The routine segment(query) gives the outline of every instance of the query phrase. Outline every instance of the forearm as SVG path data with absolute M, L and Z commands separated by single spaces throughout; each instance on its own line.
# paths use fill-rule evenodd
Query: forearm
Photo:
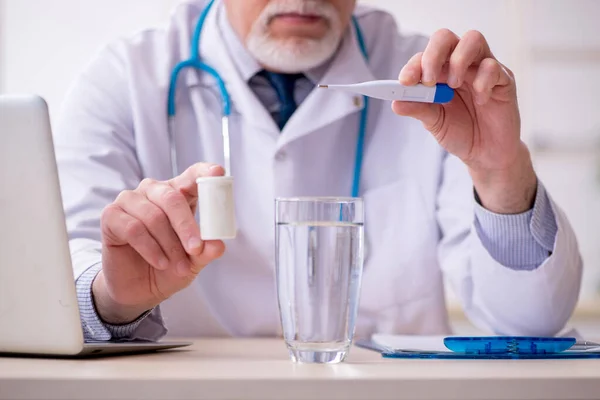
M 101 270 L 101 265 L 99 264 L 87 269 L 76 281 L 77 293 L 82 325 L 86 340 L 90 341 L 129 340 L 134 340 L 139 339 L 143 340 L 156 341 L 163 337 L 167 332 L 159 307 L 155 308 L 151 312 L 147 312 L 135 319 L 130 324 L 110 324 L 103 320 L 100 316 L 96 307 L 96 302 L 92 292 L 92 286 Z
M 129 306 L 119 304 L 112 300 L 106 285 L 105 277 L 101 269 L 92 283 L 92 290 L 95 307 L 100 317 L 105 323 L 113 325 L 119 325 L 130 324 L 155 307 L 152 306 L 141 305 Z
M 534 170 L 529 152 L 525 145 L 521 144 L 520 149 L 513 162 L 509 163 L 505 169 L 492 170 L 469 166 L 469 172 L 472 178 L 475 189 L 482 206 L 493 213 L 502 214 L 519 214 L 528 211 L 533 207 L 536 195 L 537 185 L 537 178 Z

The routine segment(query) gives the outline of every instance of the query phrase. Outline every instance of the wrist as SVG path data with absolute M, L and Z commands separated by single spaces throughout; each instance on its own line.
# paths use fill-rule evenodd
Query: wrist
M 132 306 L 120 304 L 112 299 L 107 288 L 105 277 L 101 269 L 92 283 L 92 295 L 94 306 L 101 320 L 105 323 L 112 325 L 125 325 L 133 322 L 146 312 L 154 307 L 146 306 Z
M 492 212 L 499 214 L 517 214 L 525 212 L 529 210 L 533 207 L 537 190 L 537 177 L 535 173 L 529 152 L 523 143 L 517 155 L 514 159 L 507 167 L 499 169 L 486 169 L 469 167 L 469 171 L 477 194 L 482 206 Z

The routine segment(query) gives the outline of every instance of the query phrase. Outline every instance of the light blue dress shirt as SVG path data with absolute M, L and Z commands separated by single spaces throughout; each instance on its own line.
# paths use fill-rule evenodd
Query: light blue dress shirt
M 538 183 L 534 207 L 530 210 L 518 215 L 501 215 L 490 212 L 475 201 L 474 225 L 482 244 L 496 261 L 508 268 L 519 270 L 533 270 L 542 264 L 550 255 L 553 249 L 558 228 L 544 185 Z M 101 264 L 89 268 L 76 282 L 82 324 L 86 338 L 101 341 L 121 339 L 143 339 L 150 340 L 167 331 L 159 309 L 149 311 L 130 324 L 118 326 L 103 323 L 95 310 L 91 288 L 93 280 L 101 269 Z M 250 55 L 229 24 L 225 13 L 221 8 L 219 18 L 219 27 L 224 38 L 225 45 L 242 77 L 248 84 L 257 97 L 275 119 L 279 111 L 279 102 L 276 92 L 265 78 L 257 75 L 262 69 L 256 60 Z M 327 64 L 303 73 L 306 77 L 297 81 L 295 91 L 296 104 L 301 104 L 313 89 L 327 68 Z M 144 320 L 143 330 L 138 329 Z

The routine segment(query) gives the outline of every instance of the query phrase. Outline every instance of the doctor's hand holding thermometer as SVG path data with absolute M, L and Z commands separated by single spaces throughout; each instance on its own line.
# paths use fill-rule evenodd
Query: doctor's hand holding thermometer
M 95 279 L 92 289 L 97 310 L 106 323 L 121 324 L 133 321 L 165 300 L 190 285 L 205 266 L 222 255 L 225 248 L 223 241 L 202 241 L 199 228 L 194 216 L 198 201 L 196 182 L 197 177 L 221 177 L 225 171 L 219 166 L 198 162 L 180 175 L 166 182 L 143 180 L 136 190 L 122 192 L 115 201 L 104 209 L 101 220 L 102 238 L 102 270 Z
M 494 57 L 486 40 L 480 32 L 470 31 L 461 38 L 449 30 L 440 30 L 434 34 L 425 50 L 413 56 L 400 72 L 399 82 L 407 87 L 421 83 L 429 87 L 444 82 L 456 91 L 453 101 L 446 104 L 403 102 L 394 102 L 392 106 L 395 113 L 416 118 L 421 121 L 426 129 L 431 132 L 440 145 L 467 165 L 480 201 L 487 210 L 501 214 L 516 214 L 531 209 L 536 195 L 537 180 L 528 150 L 520 138 L 521 126 L 514 75 Z
M 398 81 L 376 81 L 345 85 L 320 85 L 320 87 L 352 92 L 384 100 L 393 101 L 393 111 L 399 115 L 413 117 L 421 121 L 425 127 L 448 152 L 458 157 L 468 166 L 476 191 L 483 206 L 496 213 L 515 214 L 529 210 L 533 204 L 537 185 L 537 180 L 527 148 L 520 140 L 520 121 L 515 80 L 512 72 L 495 59 L 484 36 L 478 31 L 470 31 L 461 38 L 449 30 L 443 29 L 434 34 L 425 50 L 414 55 L 401 70 Z
M 432 36 L 425 50 L 414 55 L 402 69 L 398 81 L 383 80 L 344 85 L 320 85 L 320 87 L 351 92 L 383 100 L 393 101 L 392 109 L 396 114 L 415 118 L 421 121 L 426 129 L 432 133 L 440 145 L 467 165 L 480 201 L 488 210 L 501 214 L 517 214 L 531 209 L 536 195 L 537 180 L 528 150 L 520 138 L 520 119 L 514 75 L 494 57 L 486 40 L 480 32 L 470 31 L 461 38 L 450 30 L 441 29 Z

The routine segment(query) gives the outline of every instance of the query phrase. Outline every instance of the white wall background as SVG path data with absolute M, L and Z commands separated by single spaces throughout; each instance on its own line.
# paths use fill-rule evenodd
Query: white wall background
M 600 26 L 597 22 L 600 11 L 600 0 L 362 0 L 389 10 L 396 16 L 402 31 L 430 34 L 444 26 L 460 34 L 470 29 L 478 29 L 486 35 L 496 56 L 517 74 L 524 125 L 524 138 L 532 147 L 539 174 L 556 199 L 568 213 L 578 234 L 586 265 L 582 303 L 598 300 L 600 291 L 600 101 L 596 98 L 600 90 Z M 32 92 L 40 94 L 48 100 L 52 114 L 56 113 L 69 84 L 99 48 L 109 41 L 142 29 L 163 24 L 176 0 L 0 0 L 0 92 Z
M 83 0 L 0 0 L 3 4 L 4 12 L 0 21 L 0 28 L 5 33 L 0 38 L 0 46 L 2 57 L 0 64 L 0 90 L 7 92 L 35 92 L 46 98 L 53 113 L 59 108 L 62 99 L 71 81 L 102 46 L 120 36 L 127 35 L 146 28 L 160 25 L 168 19 L 170 10 L 177 0 L 103 0 L 99 1 Z

